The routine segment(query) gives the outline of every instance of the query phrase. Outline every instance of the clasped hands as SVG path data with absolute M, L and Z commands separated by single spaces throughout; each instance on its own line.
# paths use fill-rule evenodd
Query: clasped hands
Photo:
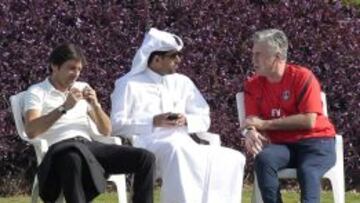
M 82 99 L 84 99 L 93 107 L 99 107 L 100 105 L 98 101 L 97 96 L 95 90 L 88 86 L 86 86 L 82 91 L 77 88 L 74 87 L 70 89 L 68 94 L 66 100 L 63 105 L 64 106 L 66 110 L 68 110 L 74 107 L 77 102 Z
M 268 138 L 258 131 L 264 130 L 266 122 L 266 121 L 261 119 L 257 117 L 252 117 L 245 119 L 241 124 L 241 129 L 244 134 L 245 138 L 245 145 L 246 151 L 250 153 L 251 155 L 256 156 L 263 148 L 265 143 L 268 142 Z
M 179 127 L 186 126 L 187 123 L 185 115 L 184 115 L 180 113 L 172 113 L 168 112 L 168 113 L 159 114 L 153 117 L 153 125 L 156 127 Z

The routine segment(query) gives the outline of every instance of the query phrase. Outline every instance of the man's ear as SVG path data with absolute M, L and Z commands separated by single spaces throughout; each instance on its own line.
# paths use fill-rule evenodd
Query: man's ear
M 155 63 L 156 62 L 159 62 L 160 60 L 160 56 L 156 55 L 154 58 Z

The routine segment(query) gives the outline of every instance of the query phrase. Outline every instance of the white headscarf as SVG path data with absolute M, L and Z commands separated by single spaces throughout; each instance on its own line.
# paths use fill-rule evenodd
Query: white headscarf
M 148 33 L 146 33 L 144 40 L 141 46 L 138 50 L 132 62 L 132 66 L 130 72 L 124 76 L 128 77 L 139 73 L 143 71 L 147 68 L 148 64 L 148 60 L 151 53 L 155 51 L 169 51 L 173 50 L 180 51 L 183 47 L 183 42 L 180 37 L 174 34 L 156 29 L 157 28 L 151 28 Z

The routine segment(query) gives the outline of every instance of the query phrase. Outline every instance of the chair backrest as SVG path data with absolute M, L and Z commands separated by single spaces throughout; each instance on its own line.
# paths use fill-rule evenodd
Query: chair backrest
M 236 94 L 236 99 L 238 114 L 238 118 L 240 123 L 245 120 L 245 114 L 246 116 L 245 110 L 244 97 L 244 93 L 242 92 L 240 92 Z M 326 94 L 323 92 L 321 92 L 321 98 L 323 114 L 326 116 L 328 116 L 327 105 Z
M 23 118 L 23 112 L 24 104 L 23 99 L 25 95 L 26 92 L 24 91 L 10 97 L 10 100 L 11 108 L 15 123 L 18 134 L 23 140 L 28 141 L 29 141 L 29 139 L 25 132 L 25 130 Z

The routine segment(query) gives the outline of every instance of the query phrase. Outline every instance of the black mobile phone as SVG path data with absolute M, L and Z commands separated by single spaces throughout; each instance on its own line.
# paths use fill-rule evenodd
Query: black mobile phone
M 172 113 L 166 118 L 170 120 L 175 120 L 179 118 L 179 114 L 173 113 Z

